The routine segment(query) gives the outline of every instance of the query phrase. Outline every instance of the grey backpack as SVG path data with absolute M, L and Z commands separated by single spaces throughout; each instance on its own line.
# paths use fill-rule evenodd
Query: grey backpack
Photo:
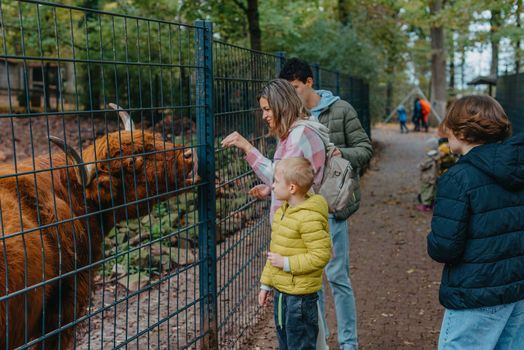
M 339 156 L 332 156 L 336 148 L 331 144 L 326 148 L 326 158 L 323 176 L 320 185 L 314 188 L 316 193 L 320 194 L 326 199 L 329 208 L 329 212 L 335 214 L 344 209 L 356 201 L 355 191 L 359 184 L 358 178 L 358 174 L 349 161 Z

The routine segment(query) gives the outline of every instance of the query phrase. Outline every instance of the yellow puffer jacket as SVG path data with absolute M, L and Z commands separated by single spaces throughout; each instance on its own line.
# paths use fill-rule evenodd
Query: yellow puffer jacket
M 299 295 L 308 294 L 320 290 L 322 283 L 322 274 L 324 266 L 328 263 L 331 256 L 331 243 L 328 225 L 328 206 L 324 198 L 319 195 L 308 194 L 306 201 L 296 207 L 292 207 L 286 202 L 278 209 L 273 218 L 270 251 L 288 258 L 291 272 L 286 272 L 282 269 L 273 266 L 267 261 L 262 274 L 261 283 L 274 288 L 286 294 Z

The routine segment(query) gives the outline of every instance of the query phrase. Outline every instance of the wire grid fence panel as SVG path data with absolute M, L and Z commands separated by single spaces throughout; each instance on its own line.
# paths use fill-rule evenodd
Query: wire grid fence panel
M 337 72 L 325 69 L 319 67 L 319 89 L 331 91 L 334 95 L 340 96 L 339 73 Z
M 139 348 L 180 348 L 198 346 L 204 334 L 199 321 L 201 296 L 198 287 L 200 259 L 195 246 L 202 225 L 198 218 L 196 193 L 199 186 L 193 177 L 197 150 L 201 149 L 195 123 L 198 104 L 195 78 L 202 67 L 196 64 L 195 37 L 201 29 L 179 24 L 89 10 L 37 1 L 1 1 L 0 6 L 0 75 L 6 97 L 1 99 L 0 132 L 0 348 L 44 346 L 48 348 L 116 348 L 131 346 Z M 115 103 L 125 109 L 137 123 L 132 132 L 124 130 L 110 104 Z M 60 138 L 58 148 L 50 139 L 51 135 Z
M 269 201 L 255 200 L 246 193 L 260 182 L 245 160 L 242 152 L 235 148 L 222 149 L 219 141 L 232 132 L 237 131 L 251 141 L 261 153 L 271 158 L 275 145 L 274 138 L 268 138 L 266 123 L 262 120 L 257 98 L 257 94 L 265 84 L 276 76 L 279 59 L 275 56 L 215 41 L 214 46 L 214 106 L 217 141 L 216 152 L 217 204 L 217 239 L 223 242 L 219 247 L 217 260 L 218 292 L 218 322 L 220 347 L 240 348 L 239 341 L 260 316 L 257 299 L 259 287 L 259 280 L 265 261 L 265 253 L 269 248 L 270 233 L 269 214 Z
M 524 73 L 502 76 L 497 79 L 496 98 L 504 109 L 512 123 L 513 132 L 524 132 Z
M 340 74 L 340 97 L 350 103 L 355 109 L 362 126 L 370 138 L 371 136 L 371 128 L 369 108 L 369 85 L 361 79 L 352 77 L 346 74 Z

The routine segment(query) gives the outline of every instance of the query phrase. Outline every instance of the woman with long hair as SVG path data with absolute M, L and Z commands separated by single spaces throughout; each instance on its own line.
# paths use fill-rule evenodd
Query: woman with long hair
M 222 141 L 222 147 L 230 147 L 234 146 L 244 151 L 246 155 L 245 159 L 253 169 L 263 184 L 256 186 L 248 193 L 259 199 L 267 198 L 271 193 L 271 187 L 273 180 L 273 172 L 275 164 L 280 160 L 290 157 L 303 157 L 309 160 L 313 167 L 315 173 L 314 186 L 319 185 L 322 179 L 326 154 L 325 146 L 329 141 L 328 129 L 315 120 L 311 120 L 308 112 L 294 88 L 286 79 L 276 79 L 269 82 L 261 91 L 257 97 L 262 113 L 262 117 L 268 125 L 270 133 L 279 140 L 272 160 L 263 155 L 247 140 L 239 132 L 233 132 Z M 271 211 L 271 218 L 282 203 L 272 196 Z
M 262 113 L 262 117 L 269 127 L 269 132 L 279 140 L 272 160 L 266 157 L 238 132 L 233 132 L 222 141 L 222 147 L 230 147 L 234 146 L 244 151 L 246 160 L 263 183 L 251 189 L 249 194 L 259 199 L 265 199 L 271 195 L 271 205 L 270 218 L 271 222 L 276 211 L 283 203 L 275 197 L 271 189 L 273 182 L 273 175 L 276 164 L 283 159 L 294 157 L 305 157 L 311 164 L 314 171 L 314 177 L 313 186 L 320 185 L 323 175 L 326 156 L 326 146 L 329 142 L 329 129 L 310 116 L 301 99 L 289 81 L 282 79 L 276 79 L 269 82 L 261 91 L 257 97 Z M 326 349 L 325 334 L 323 322 L 319 322 L 320 318 L 320 309 L 318 309 L 317 320 L 318 328 L 316 349 L 321 350 Z

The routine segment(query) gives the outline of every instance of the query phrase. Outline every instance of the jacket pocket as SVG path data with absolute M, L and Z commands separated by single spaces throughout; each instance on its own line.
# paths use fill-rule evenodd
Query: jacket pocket
M 292 274 L 283 272 L 283 271 L 279 269 L 275 269 L 277 270 L 273 275 L 273 279 L 274 287 L 279 290 L 285 292 L 289 293 L 289 291 L 293 289 L 295 284 L 294 277 Z

